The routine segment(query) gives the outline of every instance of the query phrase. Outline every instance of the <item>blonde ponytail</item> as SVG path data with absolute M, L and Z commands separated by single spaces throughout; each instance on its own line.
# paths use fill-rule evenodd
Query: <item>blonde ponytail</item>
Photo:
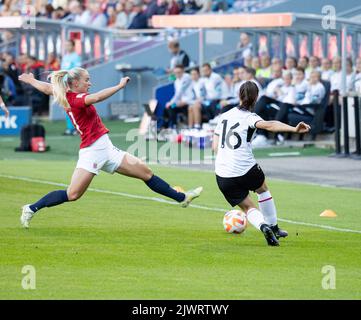
M 53 90 L 55 101 L 61 105 L 65 109 L 71 108 L 67 100 L 66 95 L 68 89 L 71 89 L 72 84 L 74 80 L 79 80 L 82 75 L 86 70 L 80 67 L 76 67 L 68 71 L 66 70 L 55 71 L 50 75 L 51 83 L 53 87 Z
M 54 72 L 50 75 L 51 83 L 53 87 L 54 99 L 55 97 L 55 102 L 59 103 L 64 109 L 66 109 L 70 108 L 70 106 L 68 102 L 66 97 L 66 93 L 69 87 L 67 81 L 68 71 L 64 70 L 59 70 L 61 71 L 56 71 Z

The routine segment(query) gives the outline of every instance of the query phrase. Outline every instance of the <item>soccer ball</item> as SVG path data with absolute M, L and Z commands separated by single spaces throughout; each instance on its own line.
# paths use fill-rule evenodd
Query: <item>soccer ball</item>
M 247 226 L 247 221 L 246 214 L 243 212 L 239 210 L 231 210 L 225 214 L 223 221 L 224 228 L 226 232 L 231 233 L 240 234 L 244 232 Z

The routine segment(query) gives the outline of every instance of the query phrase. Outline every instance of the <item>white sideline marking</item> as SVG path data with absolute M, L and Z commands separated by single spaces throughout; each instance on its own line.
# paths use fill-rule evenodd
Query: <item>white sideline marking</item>
M 138 199 L 147 200 L 174 205 L 178 205 L 178 202 L 170 201 L 165 199 L 154 197 L 143 196 L 126 193 L 100 189 L 94 188 L 88 188 L 88 191 L 96 192 L 100 193 L 116 195 L 131 198 Z M 298 225 L 313 227 L 327 230 L 348 233 L 352 233 L 361 234 L 361 230 L 356 230 L 341 228 L 334 227 L 326 225 L 316 224 L 298 221 L 294 221 L 286 219 L 277 219 L 282 222 Z M 63 187 L 69 186 L 66 184 L 49 181 L 44 180 L 40 180 L 26 177 L 15 176 L 0 174 L 0 177 L 10 179 L 42 184 L 58 186 Z M 190 207 L 204 210 L 209 211 L 221 212 L 225 213 L 226 209 L 219 208 L 215 208 L 199 205 L 191 204 Z

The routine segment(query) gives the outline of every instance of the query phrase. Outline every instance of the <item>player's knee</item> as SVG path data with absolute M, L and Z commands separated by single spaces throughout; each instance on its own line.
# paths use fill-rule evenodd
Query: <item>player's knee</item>
M 152 170 L 148 167 L 149 166 L 144 165 L 143 174 L 143 180 L 146 181 L 150 180 L 152 178 L 153 174 Z
M 76 190 L 68 190 L 67 194 L 68 196 L 68 200 L 71 201 L 75 201 L 79 199 L 82 195 L 82 193 Z

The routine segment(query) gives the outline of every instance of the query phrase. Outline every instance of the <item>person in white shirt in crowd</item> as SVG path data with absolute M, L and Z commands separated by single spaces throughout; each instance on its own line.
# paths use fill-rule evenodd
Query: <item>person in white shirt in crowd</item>
M 360 94 L 361 94 L 361 58 L 359 58 L 356 60 L 355 73 L 355 91 Z
M 285 64 L 285 66 L 286 70 L 291 72 L 293 76 L 294 77 L 296 73 L 297 63 L 297 59 L 294 57 L 287 57 Z
M 174 83 L 174 95 L 170 101 L 166 103 L 164 112 L 164 116 L 167 117 L 168 115 L 169 123 L 169 128 L 176 129 L 177 127 L 177 115 L 180 113 L 187 115 L 188 113 L 188 108 L 189 104 L 193 101 L 192 84 L 192 80 L 189 74 L 185 73 L 183 65 L 177 65 L 173 71 L 175 75 L 176 79 Z
M 319 58 L 315 56 L 311 56 L 309 60 L 309 65 L 307 69 L 305 69 L 305 73 L 306 79 L 307 81 L 308 79 L 309 81 L 311 72 L 316 71 L 321 71 L 320 64 L 320 60 Z
M 240 40 L 236 48 L 242 51 L 242 58 L 245 59 L 251 56 L 252 56 L 252 44 L 248 34 L 244 32 L 243 31 L 240 35 Z
M 310 126 L 301 122 L 295 128 L 277 121 L 266 121 L 252 112 L 258 97 L 258 88 L 254 82 L 248 81 L 241 86 L 239 96 L 240 102 L 240 106 L 229 111 L 221 115 L 214 133 L 212 148 L 216 154 L 215 169 L 216 179 L 218 187 L 229 204 L 233 207 L 239 206 L 247 215 L 247 220 L 250 224 L 263 233 L 268 245 L 273 246 L 279 246 L 278 238 L 286 238 L 288 235 L 287 231 L 283 230 L 278 227 L 276 206 L 265 181 L 265 176 L 261 168 L 257 163 L 253 155 L 251 142 L 254 134 L 257 129 L 267 130 L 273 132 L 281 132 L 304 133 L 309 132 Z M 259 209 L 253 202 L 249 194 L 250 191 L 257 192 Z
M 258 78 L 263 78 L 267 79 L 271 78 L 272 73 L 271 64 L 271 60 L 269 55 L 265 53 L 261 55 L 260 60 L 261 66 L 259 70 L 257 71 L 256 76 Z
M 301 57 L 300 57 L 298 61 L 298 67 L 300 67 L 304 69 L 306 74 L 306 71 L 309 67 L 309 58 L 305 56 Z
M 296 104 L 300 104 L 303 100 L 305 96 L 308 86 L 308 82 L 305 78 L 305 70 L 302 68 L 297 66 L 295 76 L 293 81 L 294 87 L 295 85 L 296 97 Z
M 324 81 L 331 81 L 331 78 L 334 73 L 334 72 L 332 69 L 332 62 L 331 60 L 327 58 L 323 58 L 322 60 L 321 67 L 321 79 Z
M 336 57 L 333 61 L 333 68 L 335 72 L 334 73 L 331 78 L 331 92 L 337 91 L 341 92 L 342 88 L 342 61 L 340 57 Z M 354 90 L 355 73 L 353 71 L 353 63 L 351 58 L 347 58 L 346 69 L 347 76 L 346 77 L 346 89 L 348 92 Z
M 220 113 L 220 107 L 219 103 L 222 99 L 226 98 L 226 94 L 224 90 L 225 84 L 223 78 L 218 74 L 213 71 L 211 66 L 208 62 L 202 65 L 202 74 L 205 87 L 206 95 L 205 99 L 202 102 L 202 112 L 206 117 L 209 121 L 213 119 Z
M 234 90 L 232 96 L 227 98 L 228 99 L 221 100 L 220 104 L 222 108 L 221 113 L 227 112 L 228 111 L 234 107 L 239 106 L 240 101 L 239 100 L 239 92 L 241 85 L 245 83 L 246 81 L 250 81 L 254 82 L 257 86 L 259 90 L 259 98 L 263 95 L 263 91 L 262 87 L 255 77 L 256 73 L 255 69 L 251 68 L 243 68 L 244 72 L 244 77 L 243 75 L 241 80 L 239 77 L 239 81 L 234 84 Z
M 190 73 L 192 81 L 191 85 L 193 97 L 189 104 L 188 111 L 188 128 L 190 129 L 194 128 L 195 129 L 201 129 L 202 120 L 201 117 L 202 102 L 206 97 L 206 91 L 203 78 L 201 78 L 200 71 L 198 67 L 192 69 Z
M 282 81 L 278 80 L 274 80 L 274 84 L 276 84 L 273 89 L 271 84 L 270 83 L 272 91 L 267 88 L 266 94 L 274 96 L 270 99 L 261 99 L 256 106 L 256 113 L 263 118 L 268 120 L 287 121 L 287 117 L 288 113 L 294 106 L 296 102 L 296 90 L 293 84 L 293 77 L 291 71 L 285 70 L 282 76 Z M 266 142 L 266 136 L 264 131 L 261 131 L 257 136 L 253 143 L 253 147 L 258 147 L 263 146 Z M 281 144 L 284 140 L 283 136 L 279 134 L 275 134 L 275 142 L 280 142 Z
M 300 103 L 300 104 L 294 107 L 292 111 L 293 112 L 304 115 L 314 116 L 316 109 L 320 107 L 323 100 L 326 94 L 325 86 L 321 82 L 321 73 L 315 70 L 311 72 L 310 77 L 309 84 L 306 92 L 305 97 Z

